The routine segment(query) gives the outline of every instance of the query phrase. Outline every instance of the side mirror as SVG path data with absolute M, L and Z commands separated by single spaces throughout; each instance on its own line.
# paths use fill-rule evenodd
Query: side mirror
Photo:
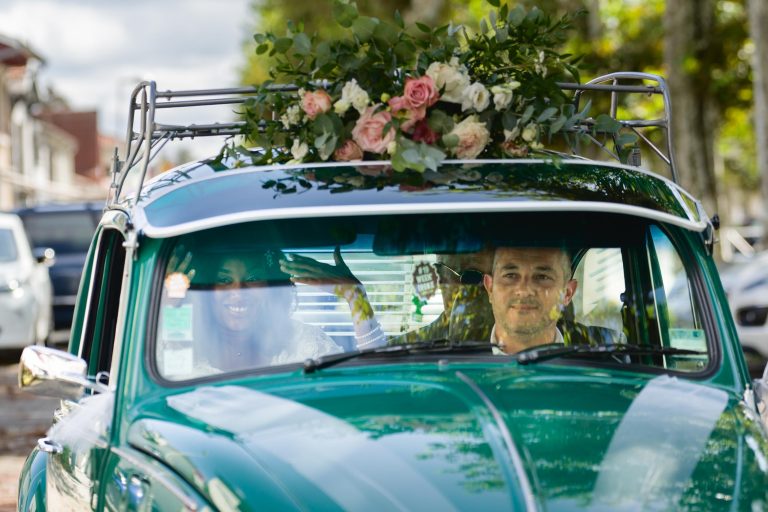
M 36 247 L 32 252 L 35 259 L 37 263 L 42 264 L 49 267 L 55 263 L 55 250 L 49 247 Z
M 87 380 L 87 362 L 67 352 L 41 346 L 29 346 L 24 349 L 21 356 L 19 368 L 19 388 L 34 394 L 72 400 L 80 399 L 87 390 L 102 392 L 107 390 L 106 386 Z

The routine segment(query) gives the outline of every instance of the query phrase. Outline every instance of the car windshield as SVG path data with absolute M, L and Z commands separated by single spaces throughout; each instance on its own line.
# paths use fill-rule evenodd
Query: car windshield
M 23 216 L 23 222 L 32 247 L 51 247 L 60 255 L 78 253 L 86 253 L 88 249 L 96 227 L 96 222 L 93 214 L 89 211 L 69 211 L 63 212 L 30 213 Z
M 510 364 L 516 354 L 549 344 L 594 346 L 621 345 L 648 347 L 660 350 L 634 351 L 615 360 L 635 368 L 658 367 L 672 371 L 695 372 L 704 370 L 711 362 L 702 319 L 702 298 L 695 294 L 693 269 L 687 269 L 673 242 L 675 228 L 628 217 L 591 214 L 468 214 L 398 215 L 264 221 L 216 228 L 170 239 L 153 345 L 155 368 L 162 378 L 175 381 L 239 371 L 300 364 L 332 355 L 383 348 L 391 361 L 392 346 L 448 341 L 453 345 L 487 343 L 489 349 L 472 351 L 472 356 Z
M 0 228 L 0 262 L 9 262 L 14 261 L 18 258 L 17 249 L 13 233 L 10 229 Z

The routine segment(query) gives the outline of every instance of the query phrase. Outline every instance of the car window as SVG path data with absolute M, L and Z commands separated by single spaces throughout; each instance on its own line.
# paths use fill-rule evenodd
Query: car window
M 0 262 L 8 262 L 15 261 L 18 257 L 16 243 L 12 231 L 9 229 L 0 228 Z
M 30 213 L 23 216 L 23 222 L 32 246 L 37 247 L 51 247 L 59 254 L 83 253 L 87 252 L 96 227 L 94 216 L 90 211 L 71 211 L 67 212 L 45 213 Z
M 648 246 L 648 255 L 653 267 L 652 278 L 653 282 L 655 315 L 658 319 L 657 326 L 661 338 L 666 346 L 700 351 L 706 348 L 706 336 L 698 313 L 697 300 L 691 285 L 691 279 L 680 256 L 666 234 L 656 226 L 652 226 L 649 231 L 652 242 Z M 705 364 L 705 360 L 689 359 L 678 364 L 700 368 Z M 669 358 L 676 362 L 675 358 Z
M 576 222 L 557 215 L 460 214 L 436 216 L 376 216 L 258 222 L 213 229 L 167 240 L 168 254 L 158 286 L 160 297 L 154 336 L 154 368 L 164 380 L 181 380 L 236 371 L 299 364 L 309 359 L 365 348 L 448 339 L 457 342 L 498 342 L 497 329 L 517 333 L 535 332 L 543 325 L 557 325 L 557 334 L 545 342 L 561 340 L 566 344 L 603 345 L 621 344 L 692 349 L 702 354 L 639 358 L 632 363 L 681 371 L 700 371 L 710 362 L 697 299 L 675 248 L 660 228 L 638 220 L 598 219 L 607 226 L 605 231 L 592 229 L 598 218 Z M 571 277 L 572 262 L 578 262 Z
M 574 272 L 575 279 L 580 283 L 573 300 L 573 312 L 575 321 L 588 325 L 600 326 L 613 329 L 619 332 L 623 332 L 622 310 L 623 304 L 622 295 L 626 289 L 625 272 L 621 248 L 594 248 L 586 251 Z

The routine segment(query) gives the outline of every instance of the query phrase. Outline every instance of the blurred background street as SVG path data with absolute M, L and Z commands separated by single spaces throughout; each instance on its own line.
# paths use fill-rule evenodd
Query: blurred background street
M 39 397 L 21 392 L 17 384 L 17 373 L 20 351 L 0 351 L 0 512 L 16 511 L 16 501 L 18 477 L 22 465 L 26 457 L 36 444 L 37 439 L 43 436 L 50 425 L 53 412 L 58 404 L 58 400 Z

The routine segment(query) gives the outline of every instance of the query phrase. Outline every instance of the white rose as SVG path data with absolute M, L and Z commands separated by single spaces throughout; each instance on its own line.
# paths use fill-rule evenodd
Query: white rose
M 490 139 L 490 134 L 484 122 L 479 122 L 477 116 L 473 115 L 456 124 L 450 134 L 458 137 L 458 143 L 452 150 L 456 157 L 463 159 L 472 159 L 478 156 L 484 150 Z
M 282 115 L 280 119 L 285 129 L 289 129 L 293 125 L 298 124 L 301 118 L 301 110 L 299 105 L 292 105 L 287 108 L 285 114 Z
M 342 99 L 341 99 L 334 103 L 334 110 L 336 114 L 342 115 L 346 113 L 350 106 L 349 102 Z
M 506 87 L 502 86 L 494 86 L 490 89 L 493 94 L 493 99 L 496 110 L 500 111 L 508 107 L 512 100 L 513 96 L 513 92 Z
M 522 136 L 523 140 L 527 142 L 531 142 L 535 139 L 538 134 L 538 128 L 534 123 L 530 123 L 522 130 Z
M 520 129 L 518 126 L 514 126 L 513 130 L 504 130 L 503 132 L 505 137 L 505 141 L 513 140 L 520 136 Z
M 340 101 L 347 105 L 344 113 L 348 109 L 350 104 L 354 108 L 361 113 L 368 107 L 370 100 L 368 93 L 358 85 L 355 79 L 346 82 L 342 89 L 342 95 Z
M 306 143 L 302 142 L 298 139 L 295 139 L 291 148 L 291 153 L 295 161 L 301 162 L 307 154 L 309 149 Z
M 433 62 L 426 71 L 426 75 L 432 79 L 438 89 L 441 93 L 440 100 L 452 103 L 462 103 L 464 91 L 469 85 L 470 81 L 469 76 L 456 67 L 446 63 Z
M 465 91 L 462 103 L 462 110 L 465 111 L 473 108 L 477 113 L 487 108 L 490 102 L 490 96 L 489 92 L 481 82 L 475 82 L 468 87 Z

